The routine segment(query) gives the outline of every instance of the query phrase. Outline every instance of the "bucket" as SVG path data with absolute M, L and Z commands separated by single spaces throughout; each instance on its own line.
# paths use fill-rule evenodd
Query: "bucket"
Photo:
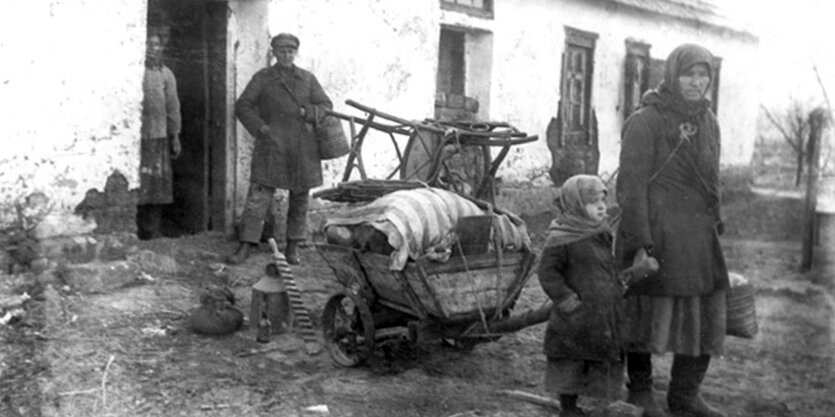
M 350 146 L 340 119 L 327 114 L 320 118 L 315 128 L 315 132 L 318 140 L 320 158 L 326 160 L 338 158 L 348 154 L 350 151 Z
M 492 227 L 492 215 L 479 215 L 477 216 L 468 216 L 460 218 L 454 230 L 458 236 L 459 244 L 453 246 L 453 255 L 474 255 L 488 252 L 490 242 Z

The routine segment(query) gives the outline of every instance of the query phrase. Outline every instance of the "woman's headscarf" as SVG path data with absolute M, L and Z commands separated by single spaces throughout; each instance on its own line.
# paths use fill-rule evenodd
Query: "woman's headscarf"
M 710 107 L 710 102 L 705 97 L 696 102 L 686 101 L 680 92 L 678 78 L 680 74 L 695 64 L 706 64 L 711 80 L 707 87 L 709 89 L 714 80 L 713 57 L 710 51 L 701 46 L 693 44 L 683 44 L 674 49 L 668 56 L 665 66 L 664 78 L 658 88 L 661 99 L 667 106 L 689 117 L 698 116 Z
M 656 90 L 647 91 L 643 99 L 643 105 L 655 105 L 666 111 L 678 113 L 683 120 L 680 125 L 672 125 L 668 127 L 675 142 L 679 141 L 679 133 L 685 125 L 691 133 L 688 137 L 689 145 L 680 151 L 688 154 L 687 158 L 699 175 L 704 187 L 706 201 L 712 206 L 718 203 L 718 167 L 716 163 L 719 157 L 719 143 L 711 136 L 718 135 L 706 122 L 705 114 L 710 108 L 710 101 L 704 97 L 697 101 L 686 101 L 679 90 L 678 76 L 694 64 L 706 64 L 711 78 L 708 88 L 714 83 L 715 71 L 713 64 L 713 56 L 710 51 L 701 46 L 693 44 L 683 44 L 674 49 L 668 56 L 665 67 L 664 79 Z
M 592 175 L 575 175 L 568 179 L 559 190 L 554 202 L 558 209 L 558 214 L 549 227 L 548 234 L 544 247 L 563 245 L 610 230 L 607 222 L 598 223 L 589 217 L 585 208 L 586 204 L 593 201 L 601 192 L 605 195 L 607 191 L 605 184 L 599 177 Z

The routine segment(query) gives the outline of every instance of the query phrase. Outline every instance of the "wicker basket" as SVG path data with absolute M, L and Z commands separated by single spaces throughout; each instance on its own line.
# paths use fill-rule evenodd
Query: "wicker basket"
M 754 338 L 758 332 L 758 327 L 755 306 L 755 293 L 753 285 L 745 281 L 733 284 L 727 293 L 727 321 L 726 334 L 732 336 L 750 339 Z

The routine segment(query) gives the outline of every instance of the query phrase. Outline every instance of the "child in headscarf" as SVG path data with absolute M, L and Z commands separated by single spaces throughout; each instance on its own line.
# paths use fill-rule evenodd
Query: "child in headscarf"
M 583 395 L 613 400 L 619 399 L 623 380 L 623 357 L 621 349 L 620 332 L 623 288 L 616 276 L 616 268 L 612 252 L 612 235 L 607 221 L 606 186 L 599 177 L 590 175 L 577 175 L 567 179 L 554 202 L 559 210 L 549 229 L 538 272 L 540 284 L 554 304 L 546 331 L 543 351 L 548 358 L 544 385 L 550 393 L 558 395 L 562 409 L 561 416 L 581 416 L 586 414 L 577 404 L 578 396 Z

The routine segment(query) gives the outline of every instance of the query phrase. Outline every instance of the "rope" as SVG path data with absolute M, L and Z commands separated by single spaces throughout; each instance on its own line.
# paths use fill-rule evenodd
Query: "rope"
M 489 332 L 485 314 L 479 297 L 475 297 L 480 317 L 481 323 L 485 332 L 485 333 Z M 456 244 L 461 254 L 461 257 L 464 264 L 465 271 L 470 279 L 474 281 L 472 272 L 469 267 L 467 262 L 466 257 L 463 253 L 463 249 L 459 239 Z M 469 329 L 462 334 L 466 334 L 465 335 L 470 333 L 472 329 Z

